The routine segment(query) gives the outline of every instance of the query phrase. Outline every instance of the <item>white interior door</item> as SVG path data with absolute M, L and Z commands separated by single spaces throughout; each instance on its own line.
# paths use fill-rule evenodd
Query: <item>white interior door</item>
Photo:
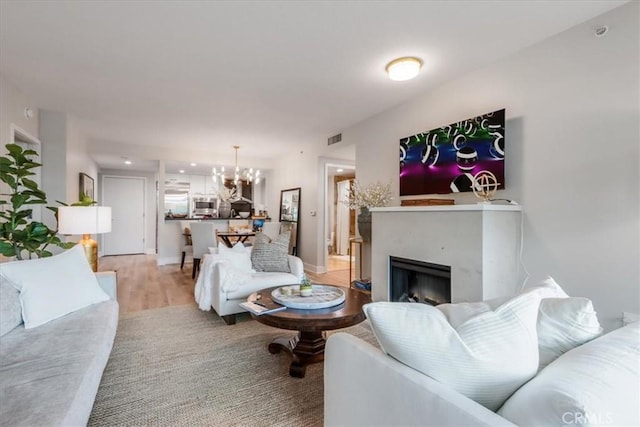
M 110 233 L 103 234 L 102 249 L 103 255 L 115 255 L 144 253 L 145 207 L 145 183 L 144 178 L 128 177 L 103 177 L 103 199 L 101 205 L 112 207 L 112 229 Z

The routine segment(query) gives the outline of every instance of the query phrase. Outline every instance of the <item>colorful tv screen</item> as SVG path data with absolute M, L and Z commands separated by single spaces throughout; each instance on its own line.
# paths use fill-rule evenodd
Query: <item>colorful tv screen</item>
M 400 139 L 400 196 L 431 194 L 444 194 L 473 191 L 474 184 L 477 188 L 474 176 L 483 171 L 492 172 L 498 183 L 498 190 L 505 187 L 504 165 L 505 151 L 505 109 L 503 109 L 404 138 Z

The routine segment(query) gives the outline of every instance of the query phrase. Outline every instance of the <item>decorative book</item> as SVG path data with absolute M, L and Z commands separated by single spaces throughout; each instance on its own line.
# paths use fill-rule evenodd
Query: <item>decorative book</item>
M 255 301 L 249 301 L 240 303 L 239 305 L 255 315 L 259 315 L 268 314 L 284 310 L 288 307 L 272 302 L 265 302 L 258 300 Z

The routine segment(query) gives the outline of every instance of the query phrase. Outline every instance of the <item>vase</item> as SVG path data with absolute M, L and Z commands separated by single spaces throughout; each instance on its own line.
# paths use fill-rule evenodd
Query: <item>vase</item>
M 357 219 L 358 225 L 358 229 L 359 233 L 362 238 L 363 242 L 370 242 L 371 238 L 371 213 L 367 207 L 362 207 L 359 214 Z
M 227 200 L 222 200 L 224 201 L 220 201 L 220 204 L 218 210 L 218 216 L 221 218 L 229 218 L 231 215 L 231 202 Z

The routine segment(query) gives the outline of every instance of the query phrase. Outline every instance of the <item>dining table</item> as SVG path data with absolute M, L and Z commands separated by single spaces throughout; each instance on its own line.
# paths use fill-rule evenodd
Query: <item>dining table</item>
M 229 231 L 225 232 L 220 230 L 217 234 L 217 236 L 226 246 L 230 248 L 239 242 L 244 244 L 249 237 L 255 236 L 256 233 L 252 231 L 243 232 L 233 231 Z

